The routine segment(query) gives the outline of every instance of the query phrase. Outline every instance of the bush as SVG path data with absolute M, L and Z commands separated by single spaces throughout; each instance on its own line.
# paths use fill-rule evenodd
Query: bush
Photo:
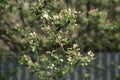
M 6 46 L 6 51 L 17 53 L 19 52 L 19 54 L 14 54 L 18 57 L 18 61 L 20 55 L 21 57 L 20 63 L 25 65 L 29 68 L 30 72 L 34 73 L 39 79 L 46 80 L 46 79 L 53 80 L 59 79 L 63 76 L 70 71 L 71 71 L 78 65 L 84 66 L 88 65 L 93 59 L 94 55 L 90 50 L 86 56 L 84 56 L 80 53 L 80 49 L 77 43 L 76 44 L 76 39 L 73 37 L 75 32 L 77 28 L 77 23 L 76 21 L 78 16 L 81 15 L 79 11 L 75 11 L 77 10 L 71 8 L 67 9 L 68 8 L 65 9 L 63 1 L 46 0 L 32 1 L 16 1 L 18 0 L 13 1 L 9 1 L 5 0 L 6 1 L 1 1 L 1 15 L 0 17 L 2 18 L 0 31 L 1 35 L 0 36 L 2 40 Z M 17 7 L 15 6 L 18 5 Z M 8 13 L 11 12 L 10 14 Z

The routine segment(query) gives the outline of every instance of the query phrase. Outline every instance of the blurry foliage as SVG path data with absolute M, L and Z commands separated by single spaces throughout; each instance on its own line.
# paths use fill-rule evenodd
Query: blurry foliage
M 116 76 L 114 80 L 120 80 L 120 75 L 119 74 L 117 75 Z
M 18 53 L 14 55 L 17 55 L 22 56 L 22 60 L 19 62 L 22 64 L 26 64 L 30 70 L 32 72 L 36 74 L 40 79 L 44 80 L 45 78 L 50 79 L 55 79 L 55 80 L 59 78 L 64 74 L 71 70 L 77 65 L 88 65 L 93 59 L 94 54 L 90 51 L 87 56 L 83 56 L 80 52 L 80 51 L 84 51 L 86 52 L 90 50 L 95 51 L 119 51 L 120 49 L 120 24 L 119 26 L 120 18 L 120 1 L 118 0 L 95 0 L 97 1 L 91 0 L 55 0 L 20 0 L 0 0 L 0 34 L 0 44 L 2 44 L 2 46 L 0 46 L 0 52 L 1 50 L 0 56 L 5 55 L 13 55 L 11 54 L 3 54 L 2 51 L 7 51 L 10 53 Z M 34 57 L 30 55 L 34 55 L 35 59 Z
M 120 35 L 119 33 L 120 27 L 119 25 L 120 19 L 119 20 L 120 14 L 120 0 L 102 0 L 95 0 L 97 1 L 91 0 L 76 0 L 76 10 L 81 10 L 81 14 L 82 14 L 78 20 L 79 26 L 80 28 L 78 32 L 78 36 L 80 36 L 78 40 L 79 45 L 81 49 L 81 50 L 85 51 L 86 50 L 90 50 L 88 49 L 95 51 L 107 52 L 111 51 L 116 52 L 120 50 L 119 46 L 120 38 L 119 39 Z
M 73 37 L 75 30 L 77 30 L 77 24 L 76 20 L 77 18 L 80 14 L 80 12 L 75 10 L 71 8 L 67 9 L 67 7 L 63 1 L 45 0 L 37 0 L 35 1 L 31 0 L 27 1 L 17 0 L 14 1 L 10 0 L 11 1 L 4 0 L 6 1 L 1 1 L 0 6 L 0 19 L 1 17 L 0 25 L 1 23 L 0 30 L 0 34 L 1 44 L 5 45 L 1 47 L 1 51 L 4 50 L 10 52 L 8 53 L 13 53 L 13 51 L 18 59 L 18 61 L 21 57 L 20 64 L 25 65 L 27 66 L 31 73 L 34 73 L 39 79 L 46 80 L 57 80 L 65 76 L 65 74 L 71 71 L 79 65 L 80 66 L 86 66 L 94 59 L 94 55 L 90 50 L 85 57 L 80 53 L 80 49 L 79 46 L 76 41 Z M 13 54 L 5 54 L 6 55 L 12 55 L 13 57 Z M 1 53 L 2 57 L 4 54 L 2 53 Z
M 33 1 L 31 0 L 27 1 L 17 0 L 14 1 L 0 0 L 0 20 L 1 18 L 0 25 L 0 40 L 1 38 L 0 43 L 4 46 L 0 46 L 0 50 L 3 51 L 4 49 L 7 51 L 12 51 L 17 52 L 22 51 L 25 53 L 26 50 L 26 54 L 29 48 L 25 48 L 22 44 L 27 45 L 29 45 L 24 42 L 28 40 L 22 39 L 30 36 L 27 34 L 34 32 L 38 33 L 39 34 L 43 34 L 40 36 L 45 38 L 45 36 L 43 35 L 50 36 L 48 35 L 51 31 L 51 29 L 55 31 L 56 29 L 56 33 L 52 33 L 53 35 L 60 31 L 64 31 L 65 27 L 69 32 L 70 28 L 73 31 L 70 31 L 67 35 L 70 44 L 66 45 L 70 47 L 72 43 L 76 42 L 82 51 L 88 51 L 88 50 L 105 52 L 108 51 L 118 51 L 120 50 L 120 46 L 119 42 L 120 38 L 119 29 L 120 31 L 120 24 L 119 26 L 120 18 L 119 20 L 120 14 L 120 5 L 119 7 L 120 1 L 118 0 L 110 0 L 112 1 L 106 0 L 103 1 L 99 0 L 95 1 L 91 0 L 92 1 L 82 0 L 73 0 L 69 1 L 67 0 L 61 1 L 63 0 L 58 0 L 57 2 L 40 0 L 40 5 L 37 0 Z M 56 46 L 49 43 L 49 47 L 47 44 L 48 49 L 50 46 L 54 46 L 53 48 Z M 40 41 L 41 44 L 44 44 L 45 47 L 46 45 L 44 42 Z M 65 34 L 61 32 L 59 35 L 61 34 Z M 72 13 L 74 14 L 72 16 L 71 12 Z M 68 11 L 67 13 L 64 11 Z M 51 28 L 50 29 L 50 30 L 47 29 Z M 64 17 L 66 18 L 61 18 Z M 67 28 L 70 27 L 69 29 Z M 47 31 L 48 33 L 45 32 Z

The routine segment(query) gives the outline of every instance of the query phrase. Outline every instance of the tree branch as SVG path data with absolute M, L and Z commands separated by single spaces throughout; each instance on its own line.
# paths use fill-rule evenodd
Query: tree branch
M 21 4 L 18 3 L 18 0 L 15 0 L 19 8 L 18 7 L 20 19 L 24 27 L 28 26 L 27 25 L 25 21 L 23 12 Z

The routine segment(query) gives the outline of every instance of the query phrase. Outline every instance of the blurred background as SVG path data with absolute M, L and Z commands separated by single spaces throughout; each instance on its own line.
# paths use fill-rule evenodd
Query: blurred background
M 71 43 L 74 42 L 78 43 L 78 45 L 80 48 L 81 52 L 85 53 L 86 52 L 90 50 L 94 52 L 95 56 L 95 59 L 89 66 L 85 67 L 76 67 L 76 68 L 73 73 L 69 73 L 65 76 L 65 80 L 120 80 L 120 28 L 120 0 L 58 0 L 55 5 L 51 8 L 51 10 L 55 10 L 57 12 L 62 9 L 75 9 L 76 11 L 80 11 L 80 15 L 78 16 L 76 20 L 77 24 L 72 36 Z M 34 18 L 34 16 L 30 11 L 32 6 L 36 4 L 38 0 L 0 0 L 0 80 L 37 80 L 35 76 L 31 73 L 29 73 L 28 69 L 24 66 L 19 65 L 18 61 L 23 54 L 23 53 L 27 53 L 29 51 L 29 47 L 28 49 L 24 48 L 24 47 L 20 39 L 24 33 L 28 33 L 29 31 L 28 32 L 20 31 L 22 32 L 19 36 L 16 30 L 16 28 L 21 30 L 22 27 L 26 30 L 31 29 L 31 31 L 36 31 L 36 33 L 40 23 L 39 23 L 38 19 Z M 51 46 L 47 47 L 51 49 Z M 30 27 L 25 27 L 28 26 Z

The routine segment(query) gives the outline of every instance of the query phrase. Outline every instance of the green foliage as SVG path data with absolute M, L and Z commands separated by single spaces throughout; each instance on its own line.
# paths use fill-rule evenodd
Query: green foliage
M 6 46 L 0 47 L 1 51 L 6 50 L 10 52 L 10 51 L 17 52 L 22 51 L 26 53 L 29 51 L 28 44 L 25 43 L 30 40 L 25 38 L 28 37 L 30 32 L 31 33 L 35 32 L 38 34 L 42 35 L 41 37 L 45 36 L 43 35 L 49 36 L 53 35 L 57 33 L 57 36 L 62 34 L 64 35 L 66 31 L 67 37 L 70 43 L 70 45 L 68 43 L 68 47 L 75 42 L 77 43 L 81 50 L 81 51 L 85 51 L 85 52 L 90 50 L 95 51 L 119 51 L 120 47 L 119 42 L 119 28 L 120 30 L 119 24 L 120 20 L 119 18 L 120 14 L 120 9 L 119 4 L 120 4 L 119 0 L 111 1 L 106 0 L 102 0 L 92 1 L 94 0 L 88 1 L 84 0 L 78 1 L 80 0 L 73 1 L 71 0 L 68 4 L 68 0 L 60 1 L 62 0 L 52 1 L 48 0 L 44 1 L 45 0 L 35 1 L 31 1 L 33 0 L 27 1 L 20 1 L 16 0 L 14 1 L 10 0 L 10 1 L 5 0 L 1 0 L 0 3 L 0 19 L 1 17 L 0 26 L 1 24 L 0 31 L 0 36 L 2 43 Z M 43 48 L 44 47 L 47 47 L 47 51 L 50 46 L 54 46 L 55 47 L 56 46 L 51 44 L 51 43 L 56 41 L 49 42 L 49 47 L 46 43 L 47 38 L 45 41 L 39 40 L 41 44 L 40 43 L 38 47 L 42 44 L 44 44 Z M 34 45 L 33 50 L 36 48 Z
M 85 66 L 89 64 L 93 59 L 94 55 L 91 51 L 85 56 L 84 56 L 80 53 L 80 49 L 78 45 L 73 37 L 74 32 L 77 28 L 77 23 L 76 21 L 79 14 L 80 16 L 80 12 L 75 10 L 76 9 L 68 8 L 70 9 L 65 8 L 65 6 L 63 1 L 46 0 L 30 1 L 20 1 L 16 0 L 14 1 L 10 0 L 12 1 L 8 1 L 2 2 L 0 3 L 1 5 L 1 14 L 0 16 L 2 20 L 0 23 L 2 25 L 0 28 L 0 33 L 1 33 L 0 37 L 4 44 L 6 44 L 5 47 L 7 48 L 6 51 L 14 52 L 16 53 L 20 52 L 21 57 L 20 64 L 22 65 L 26 65 L 30 71 L 31 72 L 35 74 L 39 79 L 46 80 L 57 80 L 63 77 L 67 73 L 71 71 L 79 65 L 80 66 Z M 58 6 L 61 8 L 55 8 Z M 34 57 L 32 56 L 30 55 L 34 55 Z M 64 5 L 63 6 L 59 6 L 62 5 Z M 16 56 L 18 55 L 17 53 Z
M 119 80 L 120 79 L 120 75 L 119 74 L 117 75 L 116 76 L 114 80 Z
M 72 70 L 76 65 L 85 66 L 89 64 L 93 59 L 94 55 L 92 52 L 88 52 L 88 55 L 84 56 L 80 53 L 80 51 L 84 51 L 86 52 L 90 50 L 95 51 L 119 51 L 120 49 L 120 31 L 119 33 L 120 27 L 120 18 L 119 20 L 120 14 L 120 9 L 119 4 L 120 6 L 120 1 L 118 0 L 95 0 L 97 1 L 91 0 L 76 0 L 76 2 L 73 1 L 75 0 L 68 1 L 70 0 L 28 0 L 24 1 L 20 0 L 0 0 L 0 20 L 1 18 L 0 25 L 0 44 L 4 46 L 0 46 L 0 51 L 12 53 L 12 54 L 1 54 L 0 52 L 0 56 L 9 55 L 13 55 L 13 53 L 13 51 L 15 56 L 21 55 L 22 57 L 21 64 L 25 64 L 29 67 L 30 71 L 35 73 L 37 76 L 43 80 L 46 78 L 57 79 L 69 71 L 73 71 Z M 35 55 L 35 58 L 31 57 L 31 55 Z M 19 54 L 15 54 L 19 52 L 21 53 Z
M 120 31 L 119 21 L 120 21 L 118 17 L 120 17 L 119 12 L 119 8 L 120 10 L 119 6 L 120 4 L 119 0 L 110 0 L 112 1 L 106 0 L 99 0 L 93 1 L 95 0 L 88 1 L 84 1 L 80 0 L 82 1 L 77 0 L 76 3 L 77 4 L 76 7 L 77 10 L 82 10 L 81 14 L 83 15 L 79 16 L 78 22 L 80 27 L 79 31 L 78 32 L 78 36 L 80 36 L 78 40 L 79 45 L 81 49 L 81 50 L 85 51 L 86 50 L 100 51 L 104 52 L 111 51 L 115 51 L 113 52 L 119 51 L 119 29 Z M 80 7 L 79 6 L 78 8 L 79 4 L 81 4 Z
M 81 53 L 80 55 L 80 50 L 77 44 L 74 44 L 76 43 L 72 41 L 70 34 L 75 30 L 76 24 L 76 20 L 77 14 L 80 14 L 77 11 L 69 9 L 60 10 L 59 13 L 55 12 L 54 12 L 46 6 L 45 8 L 42 7 L 43 10 L 42 11 L 41 8 L 37 8 L 35 7 L 32 12 L 35 13 L 36 17 L 36 19 L 40 21 L 40 26 L 38 29 L 42 32 L 31 32 L 27 37 L 23 38 L 29 41 L 27 42 L 26 43 L 28 47 L 29 47 L 36 57 L 37 58 L 33 61 L 31 56 L 25 55 L 23 56 L 21 61 L 19 62 L 22 64 L 26 64 L 31 72 L 36 74 L 39 78 L 40 79 L 45 80 L 49 79 L 54 80 L 59 79 L 68 72 L 73 70 L 76 66 L 76 65 L 80 65 L 84 66 L 89 64 L 93 59 L 94 55 L 92 52 L 88 52 L 88 55 L 84 56 L 83 57 Z M 41 11 L 38 16 L 38 14 L 36 14 L 36 11 L 40 11 L 40 9 Z M 40 6 L 39 4 L 37 7 Z M 40 4 L 42 3 L 40 2 L 39 2 Z M 50 6 L 50 3 L 49 4 Z
M 65 51 L 59 50 L 61 51 L 56 50 L 52 51 L 53 52 L 48 51 L 42 55 L 40 57 L 38 54 L 36 58 L 38 59 L 34 62 L 33 60 L 32 62 L 32 58 L 26 55 L 23 56 L 21 61 L 19 62 L 22 64 L 26 64 L 28 67 L 30 71 L 31 72 L 38 76 L 39 78 L 40 79 L 44 79 L 42 80 L 46 79 L 44 80 L 49 79 L 54 80 L 62 78 L 64 75 L 65 77 L 65 74 L 71 71 L 73 71 L 73 70 L 76 66 L 76 64 L 77 66 L 79 61 L 79 65 L 83 66 L 87 66 L 93 59 L 94 54 L 90 52 L 88 52 L 88 56 L 82 56 L 79 52 L 79 50 L 77 51 L 73 49 L 70 48 L 70 50 L 63 52 Z

